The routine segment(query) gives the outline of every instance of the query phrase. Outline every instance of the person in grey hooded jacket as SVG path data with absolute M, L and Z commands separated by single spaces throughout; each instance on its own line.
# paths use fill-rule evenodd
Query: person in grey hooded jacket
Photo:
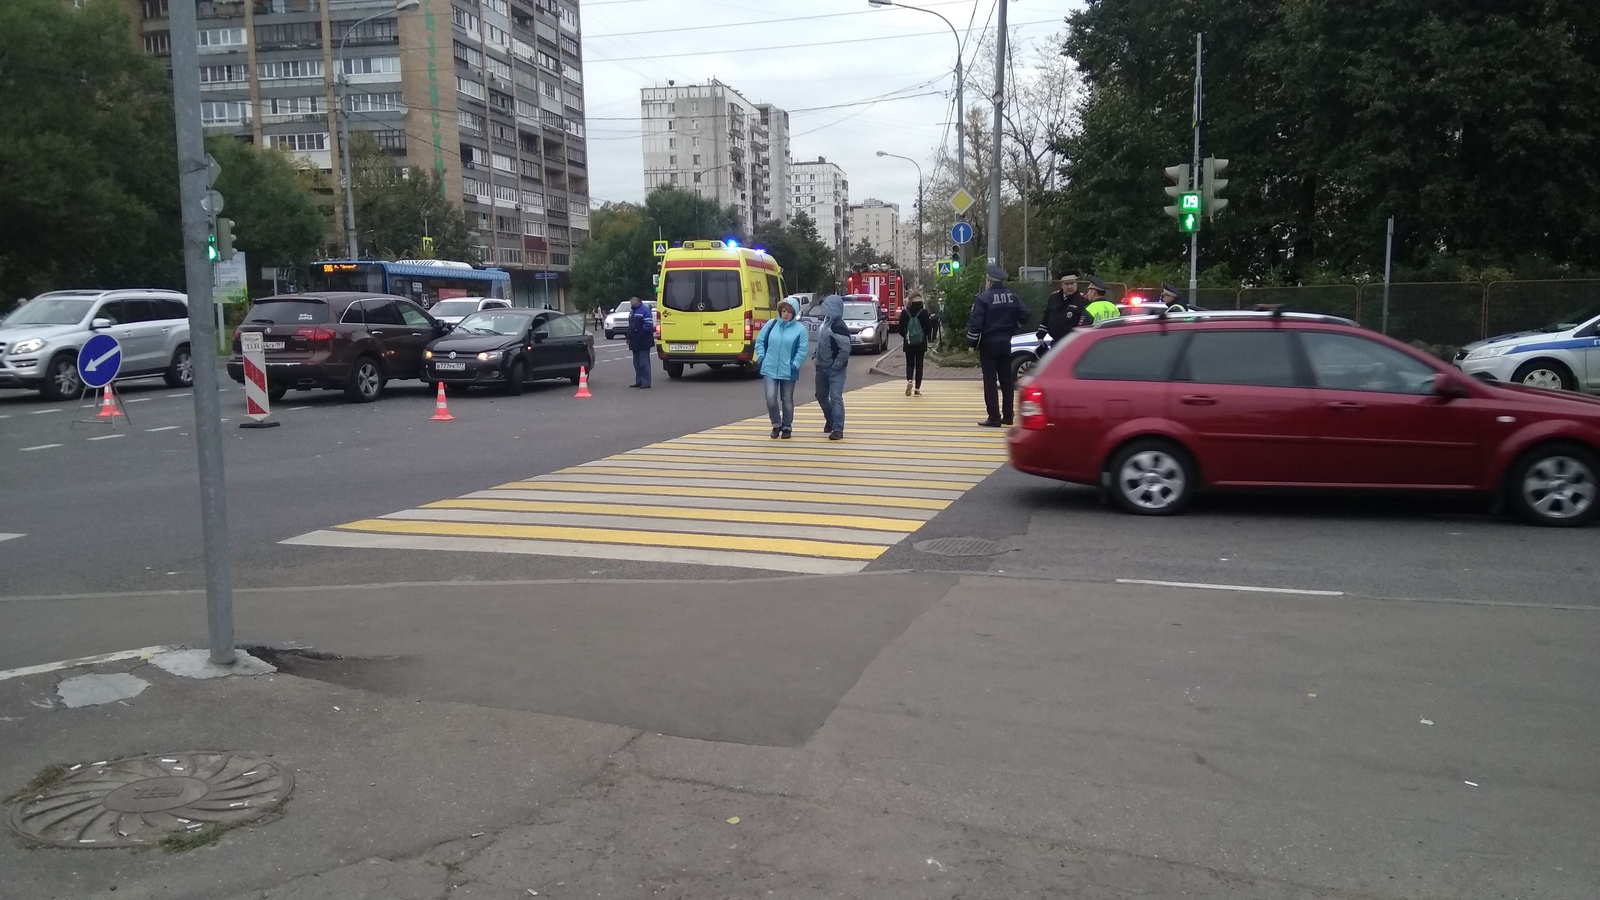
M 843 395 L 847 366 L 851 353 L 850 332 L 844 321 L 844 299 L 835 293 L 822 300 L 821 309 L 824 319 L 818 331 L 814 356 L 815 362 L 816 398 L 825 420 L 824 430 L 832 441 L 843 439 L 844 411 Z

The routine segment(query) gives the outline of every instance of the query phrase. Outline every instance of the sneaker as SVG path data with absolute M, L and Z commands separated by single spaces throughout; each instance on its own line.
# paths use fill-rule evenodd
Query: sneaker
M 790 428 L 784 428 L 780 430 L 779 437 L 786 440 L 791 438 L 792 434 Z
M 1000 420 L 994 419 L 987 419 L 978 423 L 979 427 L 1001 428 L 1001 424 Z
M 771 439 L 778 439 L 782 430 L 780 427 L 773 427 L 771 430 Z
M 906 396 L 911 396 L 913 391 L 913 386 L 911 382 L 907 382 L 906 387 Z
M 837 430 L 830 432 L 829 440 L 834 441 L 838 441 L 843 439 L 842 431 Z
M 914 395 L 917 396 L 921 396 L 921 393 L 920 388 L 914 390 Z

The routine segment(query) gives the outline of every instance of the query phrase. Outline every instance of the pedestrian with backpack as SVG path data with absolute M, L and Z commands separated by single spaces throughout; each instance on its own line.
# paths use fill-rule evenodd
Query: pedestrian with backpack
M 909 295 L 907 305 L 902 311 L 897 329 L 903 340 L 903 349 L 906 359 L 906 396 L 920 395 L 926 353 L 938 329 L 939 321 L 924 305 L 920 292 L 914 291 Z

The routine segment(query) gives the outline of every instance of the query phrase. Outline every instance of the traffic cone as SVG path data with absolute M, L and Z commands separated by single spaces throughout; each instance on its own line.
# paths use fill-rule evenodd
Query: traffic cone
M 120 409 L 115 400 L 112 386 L 109 382 L 102 388 L 102 405 L 95 418 L 108 418 L 123 417 L 124 413 Z
M 588 384 L 586 367 L 580 367 L 580 376 L 578 389 L 574 398 L 591 398 L 592 396 L 588 388 Z
M 446 395 L 444 384 L 439 382 L 436 403 L 436 411 L 429 421 L 451 421 L 455 418 L 448 410 Z

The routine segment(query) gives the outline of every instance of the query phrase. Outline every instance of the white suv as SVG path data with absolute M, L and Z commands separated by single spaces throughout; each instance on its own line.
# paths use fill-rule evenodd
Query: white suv
M 59 291 L 42 294 L 0 319 L 0 387 L 36 388 L 49 400 L 79 395 L 82 389 L 75 362 L 80 348 L 96 333 L 110 333 L 121 343 L 122 357 L 119 379 L 162 374 L 172 387 L 189 387 L 194 382 L 185 294 L 166 290 L 134 289 L 126 290 Z
M 1600 304 L 1561 318 L 1539 330 L 1498 336 L 1461 347 L 1453 363 L 1464 372 L 1489 381 L 1510 382 L 1541 388 L 1600 393 Z

